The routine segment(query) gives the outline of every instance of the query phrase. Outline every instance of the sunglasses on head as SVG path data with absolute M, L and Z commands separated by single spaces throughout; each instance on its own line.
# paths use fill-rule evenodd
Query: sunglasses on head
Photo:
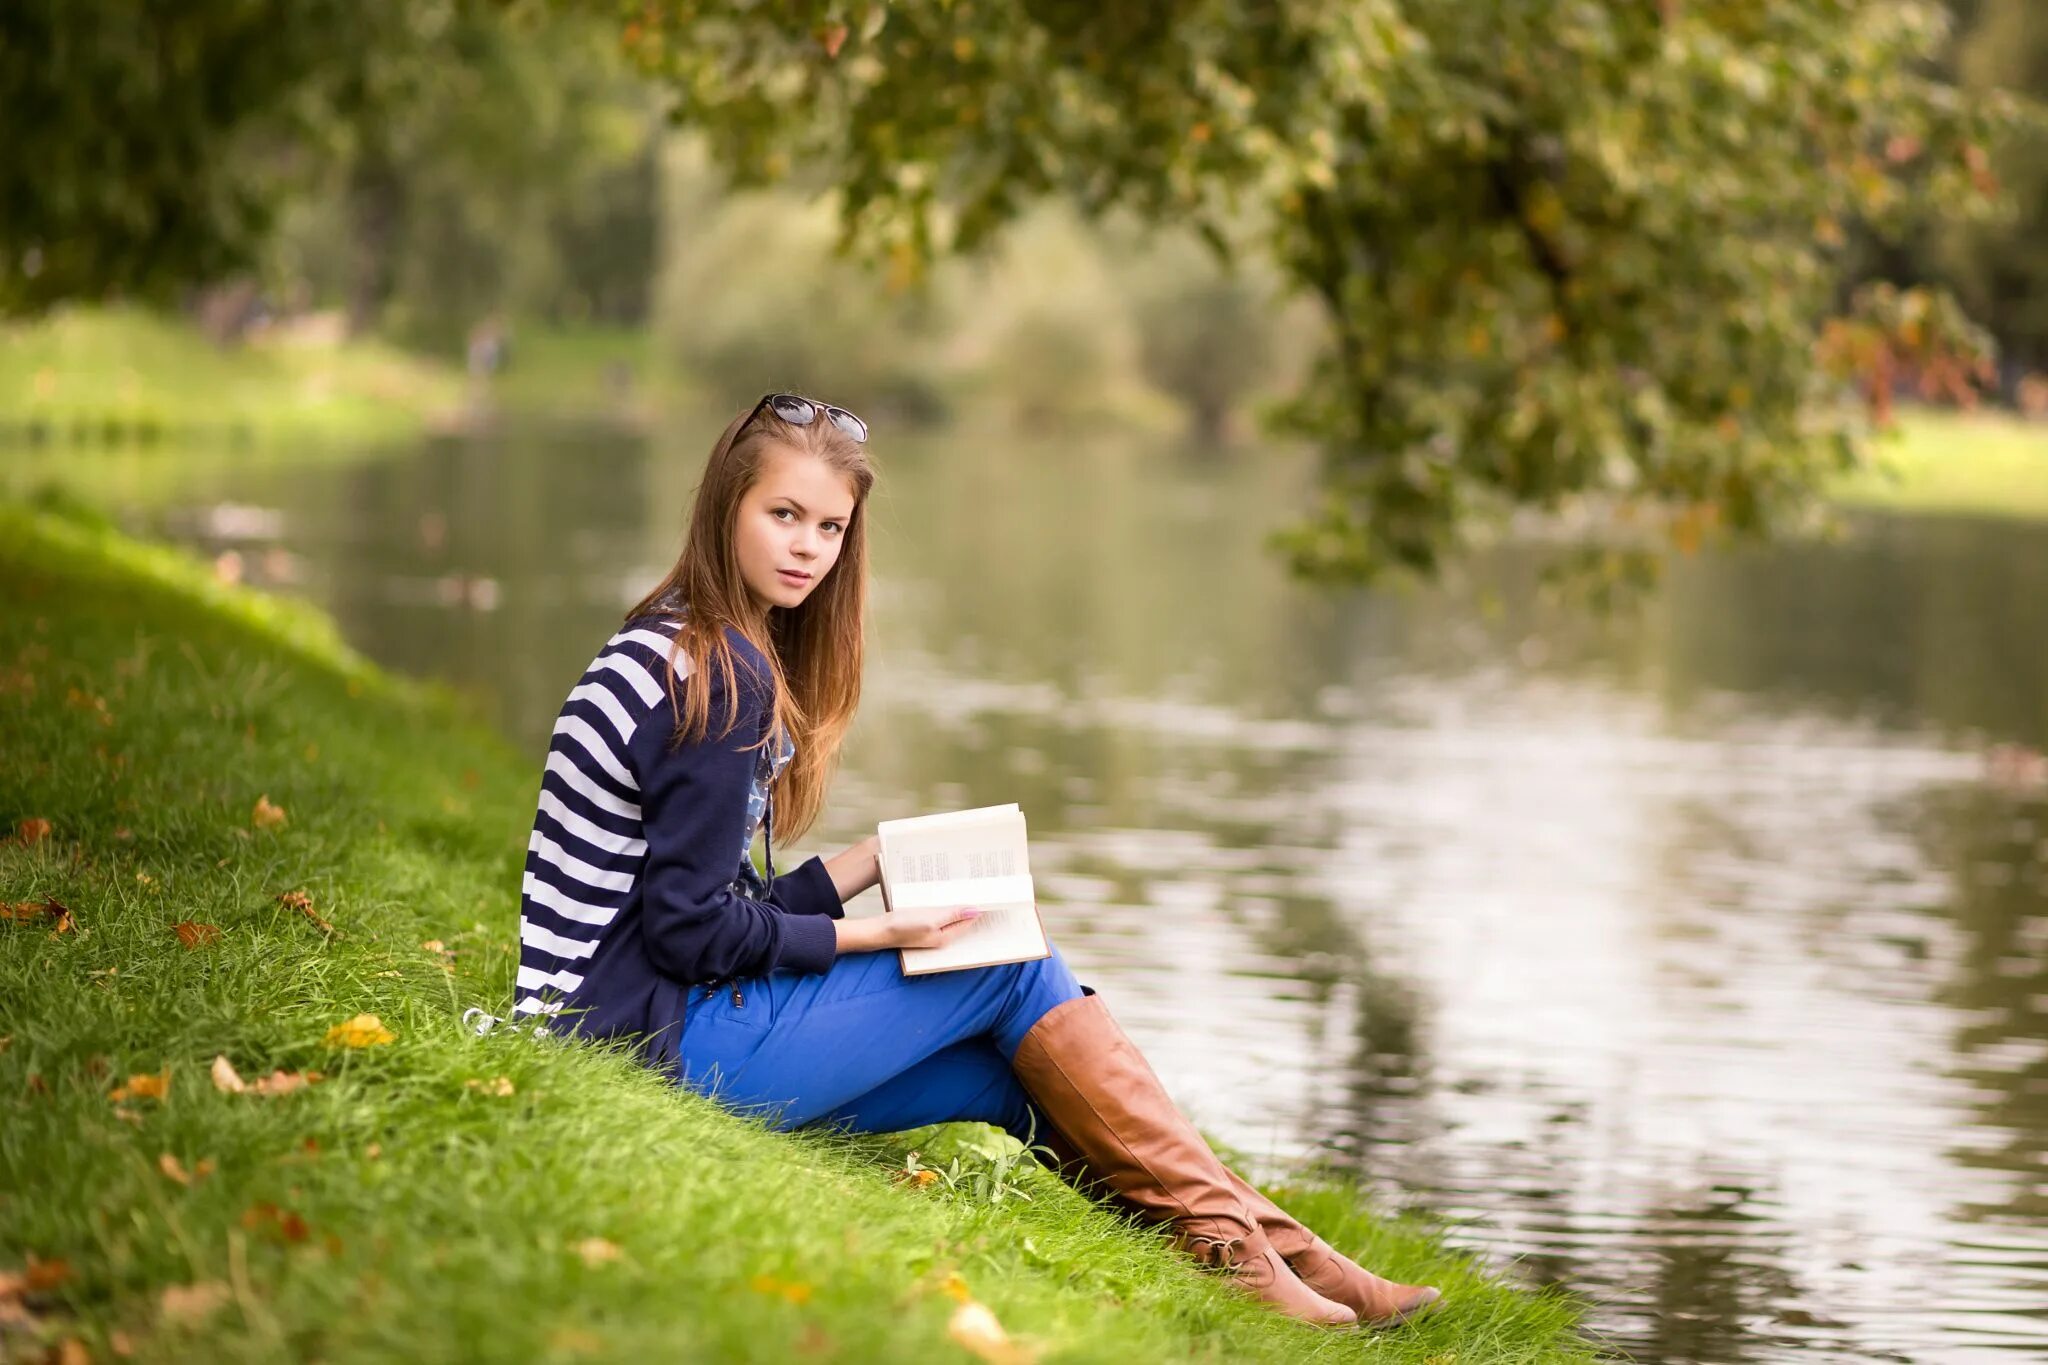
M 806 426 L 815 421 L 821 412 L 840 430 L 857 442 L 865 443 L 868 438 L 868 429 L 864 421 L 854 414 L 842 408 L 816 402 L 798 395 L 783 393 L 772 393 L 760 398 L 741 427 L 743 431 L 764 408 L 771 409 L 778 418 L 792 425 Z

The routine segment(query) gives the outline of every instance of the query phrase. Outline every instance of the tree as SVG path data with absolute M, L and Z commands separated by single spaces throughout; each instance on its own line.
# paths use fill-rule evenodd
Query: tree
M 1803 510 L 1828 472 L 1857 458 L 1856 419 L 1843 402 L 1844 365 L 1862 364 L 1871 394 L 1887 393 L 1902 349 L 1951 384 L 1980 370 L 1982 338 L 1934 299 L 1880 297 L 1817 344 L 1836 304 L 1840 251 L 1853 224 L 1895 231 L 1928 205 L 1964 205 L 1989 193 L 1984 147 L 2004 112 L 1926 74 L 1946 31 L 1944 10 L 1921 0 L 1674 0 L 1619 6 L 1556 0 L 1304 0 L 1181 0 L 1145 5 L 794 0 L 766 12 L 737 0 L 631 0 L 615 6 L 629 51 L 672 86 L 682 119 L 706 130 L 719 157 L 743 181 L 819 173 L 841 188 L 846 243 L 896 266 L 980 247 L 1035 198 L 1062 193 L 1087 209 L 1192 226 L 1219 247 L 1246 214 L 1266 224 L 1265 247 L 1293 288 L 1320 302 L 1333 342 L 1285 420 L 1328 451 L 1321 504 L 1282 542 L 1298 570 L 1320 577 L 1358 578 L 1395 564 L 1429 571 L 1478 514 L 1522 507 L 1622 514 L 1688 542 L 1711 527 L 1761 535 Z

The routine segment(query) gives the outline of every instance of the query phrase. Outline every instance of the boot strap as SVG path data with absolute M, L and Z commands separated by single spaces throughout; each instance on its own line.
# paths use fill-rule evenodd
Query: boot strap
M 1182 1238 L 1183 1247 L 1197 1263 L 1211 1269 L 1235 1272 L 1247 1257 L 1247 1239 L 1243 1237 L 1219 1238 L 1200 1235 L 1193 1235 Z

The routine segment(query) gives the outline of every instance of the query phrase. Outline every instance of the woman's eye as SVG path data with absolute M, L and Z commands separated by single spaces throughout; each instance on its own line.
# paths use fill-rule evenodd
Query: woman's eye
M 822 524 L 823 528 L 833 534 L 838 534 L 843 528 L 840 523 L 833 521 L 828 521 Z
M 793 510 L 786 508 L 777 508 L 772 510 L 772 515 L 778 518 L 790 517 L 794 515 Z

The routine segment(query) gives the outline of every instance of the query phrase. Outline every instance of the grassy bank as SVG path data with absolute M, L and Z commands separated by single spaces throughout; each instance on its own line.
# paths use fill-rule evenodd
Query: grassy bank
M 1874 466 L 1837 485 L 1831 493 L 1839 503 L 1897 511 L 2033 518 L 2048 517 L 2048 422 L 2028 421 L 2003 412 L 1907 411 L 1901 414 L 1896 430 L 1876 442 Z
M 580 1046 L 461 1032 L 461 1009 L 506 1000 L 514 954 L 515 887 L 534 777 L 504 746 L 462 723 L 441 698 L 363 665 L 309 609 L 220 587 L 184 559 L 72 518 L 0 505 L 0 818 L 15 835 L 0 852 L 0 1269 L 27 1276 L 0 1290 L 0 1357 L 76 1341 L 94 1358 L 553 1360 L 619 1358 L 972 1360 L 947 1332 L 969 1295 L 1043 1360 L 1352 1359 L 1449 1363 L 1589 1360 L 1565 1303 L 1494 1284 L 1418 1230 L 1370 1220 L 1342 1190 L 1307 1195 L 1324 1231 L 1391 1273 L 1445 1285 L 1452 1307 L 1431 1322 L 1380 1336 L 1299 1328 L 1248 1304 L 1034 1168 L 967 1163 L 1031 1195 L 992 1202 L 983 1181 L 904 1183 L 902 1145 L 774 1134 L 664 1085 L 629 1060 Z M 372 1013 L 392 1039 L 357 1048 L 331 1030 Z M 257 1078 L 306 1076 L 322 1078 L 283 1093 L 256 1094 Z M 218 1056 L 252 1087 L 229 1094 L 209 1074 Z
M 134 308 L 62 310 L 43 320 L 0 327 L 0 433 L 19 443 L 73 446 L 144 445 L 162 441 L 241 445 L 304 441 L 362 443 L 405 436 L 458 422 L 465 394 L 455 369 L 373 341 L 338 342 L 303 329 L 229 348 L 215 347 L 185 320 Z

